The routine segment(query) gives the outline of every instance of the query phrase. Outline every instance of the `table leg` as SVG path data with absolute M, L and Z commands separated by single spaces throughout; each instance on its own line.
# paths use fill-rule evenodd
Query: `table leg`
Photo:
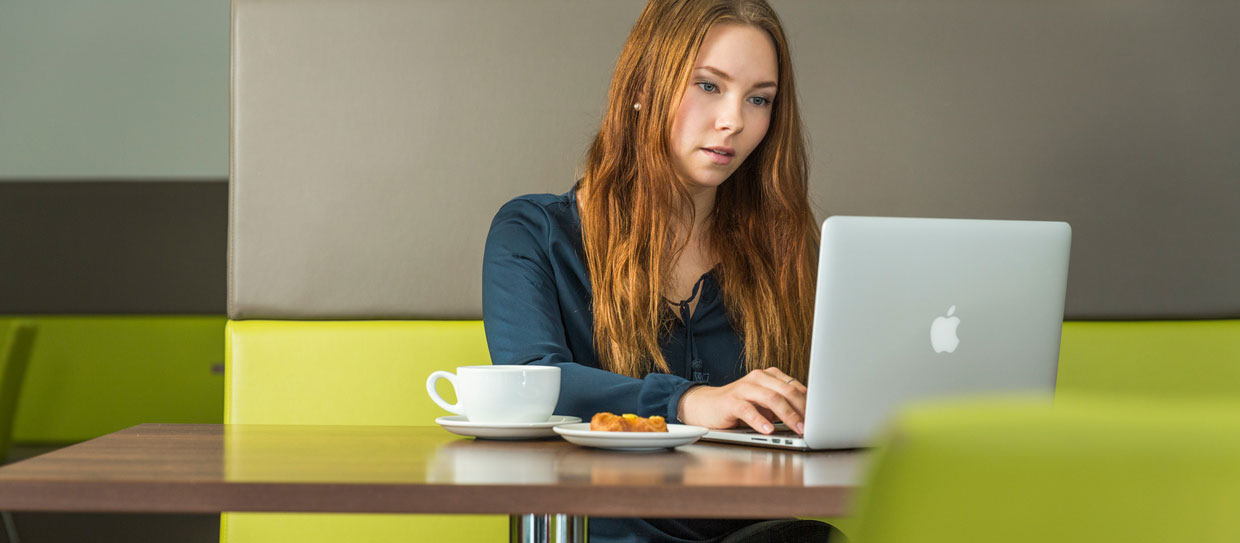
M 549 517 L 545 515 L 538 515 L 529 514 L 525 515 L 510 515 L 510 543 L 549 543 Z
M 582 515 L 569 515 L 557 514 L 554 519 L 554 523 L 557 543 L 588 543 L 588 522 L 586 517 Z
M 587 520 L 585 516 L 565 515 L 561 514 L 551 515 L 527 514 L 527 515 L 510 515 L 510 543 L 588 543 Z

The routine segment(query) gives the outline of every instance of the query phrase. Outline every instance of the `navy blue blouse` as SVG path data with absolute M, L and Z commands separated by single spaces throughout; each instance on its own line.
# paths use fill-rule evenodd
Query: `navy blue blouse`
M 671 373 L 651 373 L 639 379 L 601 370 L 592 338 L 591 287 L 583 250 L 580 219 L 575 190 L 562 195 L 543 194 L 520 196 L 503 205 L 492 221 L 485 248 L 483 274 L 483 317 L 492 363 L 553 365 L 561 368 L 561 388 L 555 414 L 577 416 L 587 420 L 600 411 L 664 416 L 669 422 L 679 422 L 677 408 L 682 394 L 697 382 L 719 387 L 742 377 L 744 370 L 741 339 L 730 323 L 713 270 L 704 275 L 694 287 L 699 302 L 687 321 L 682 320 L 688 307 L 681 305 L 681 317 L 658 339 Z M 659 541 L 713 541 L 755 520 L 602 519 L 593 517 L 589 522 L 591 540 L 601 543 Z

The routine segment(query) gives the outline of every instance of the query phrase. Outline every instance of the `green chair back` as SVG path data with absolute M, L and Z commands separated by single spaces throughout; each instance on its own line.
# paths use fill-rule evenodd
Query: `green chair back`
M 0 464 L 8 457 L 12 440 L 12 429 L 16 414 L 17 404 L 33 345 L 36 330 L 35 326 L 19 321 L 10 324 L 6 333 L 0 334 L 3 341 L 0 345 Z
M 37 328 L 37 346 L 31 352 L 12 430 L 13 443 L 68 444 L 88 440 L 144 422 L 193 423 L 221 423 L 223 404 L 224 329 L 227 319 L 222 315 L 142 315 L 78 314 L 70 315 L 32 314 L 28 315 L 0 315 L 0 332 L 11 322 L 22 321 Z
M 1188 541 L 1199 543 L 1240 541 L 1240 413 L 1240 401 L 1189 402 L 1095 399 L 1048 402 L 1008 400 L 973 401 L 913 408 L 897 419 L 888 438 L 876 453 L 868 479 L 858 500 L 861 512 L 854 540 L 863 543 L 1059 542 Z
M 233 424 L 433 425 L 436 417 L 446 414 L 427 397 L 424 384 L 431 371 L 452 370 L 458 366 L 490 363 L 481 321 L 230 321 L 226 327 L 226 381 L 225 422 Z M 507 516 L 431 515 L 224 513 L 221 520 L 221 542 L 233 543 L 280 541 L 316 542 L 499 541 L 507 538 L 508 520 Z M 448 384 L 440 392 L 449 399 L 453 398 Z

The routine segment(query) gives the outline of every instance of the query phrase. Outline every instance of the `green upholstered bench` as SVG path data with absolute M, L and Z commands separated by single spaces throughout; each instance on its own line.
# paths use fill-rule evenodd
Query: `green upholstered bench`
M 432 425 L 435 418 L 444 414 L 427 396 L 424 383 L 431 372 L 490 362 L 480 321 L 255 321 L 230 321 L 227 326 L 227 342 L 225 423 L 241 424 L 299 424 Z M 233 543 L 278 541 L 321 542 L 334 541 L 499 541 L 507 539 L 509 518 L 502 515 L 403 515 L 224 513 L 221 522 L 221 541 Z M 445 386 L 441 393 L 453 402 L 451 387 Z

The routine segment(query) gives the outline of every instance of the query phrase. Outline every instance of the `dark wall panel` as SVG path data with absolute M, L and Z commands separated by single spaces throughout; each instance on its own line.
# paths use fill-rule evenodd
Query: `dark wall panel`
M 196 181 L 173 180 L 111 181 L 0 181 L 0 313 L 79 314 L 224 314 L 225 308 L 228 183 L 223 179 Z

